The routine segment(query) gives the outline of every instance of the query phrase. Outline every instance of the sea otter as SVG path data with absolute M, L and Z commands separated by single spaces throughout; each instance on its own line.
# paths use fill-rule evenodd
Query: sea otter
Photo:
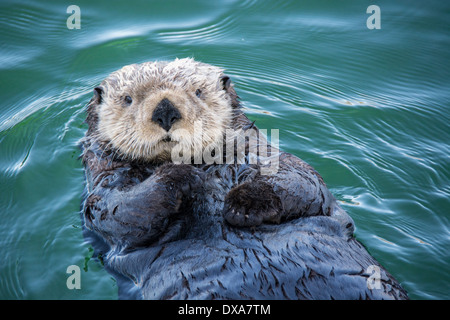
M 130 65 L 112 73 L 96 88 L 87 108 L 88 131 L 82 142 L 82 160 L 85 167 L 87 186 L 83 203 L 83 217 L 86 230 L 104 241 L 102 256 L 108 270 L 133 282 L 140 298 L 149 299 L 408 299 L 407 294 L 397 281 L 377 262 L 353 236 L 354 223 L 327 188 L 321 176 L 308 164 L 291 154 L 278 150 L 244 114 L 232 82 L 221 68 L 187 58 Z

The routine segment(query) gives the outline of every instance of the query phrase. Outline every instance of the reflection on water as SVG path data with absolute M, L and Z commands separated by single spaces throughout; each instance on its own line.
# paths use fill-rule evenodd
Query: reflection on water
M 377 3 L 381 10 L 381 30 L 369 30 L 366 26 L 368 4 L 351 1 L 225 1 L 219 6 L 209 1 L 177 1 L 168 3 L 156 1 L 126 4 L 80 1 L 81 29 L 66 29 L 67 5 L 56 1 L 46 3 L 5 1 L 0 4 L 0 61 L 1 98 L 0 113 L 0 185 L 1 231 L 0 297 L 7 299 L 26 298 L 117 299 L 117 284 L 92 255 L 91 249 L 82 236 L 79 209 L 84 182 L 77 144 L 85 132 L 84 107 L 91 97 L 92 89 L 109 73 L 127 64 L 155 60 L 190 57 L 225 68 L 233 80 L 248 115 L 261 128 L 280 129 L 280 147 L 304 159 L 319 171 L 332 191 L 356 222 L 356 237 L 403 285 L 415 299 L 448 299 L 449 268 L 448 249 L 450 238 L 447 212 L 449 207 L 449 94 L 449 6 L 445 2 L 383 1 Z M 82 270 L 82 290 L 69 290 L 65 285 L 68 265 L 79 265 Z

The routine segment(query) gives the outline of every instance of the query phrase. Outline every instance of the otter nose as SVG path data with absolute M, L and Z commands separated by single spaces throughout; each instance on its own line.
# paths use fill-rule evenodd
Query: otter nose
M 169 131 L 172 126 L 177 120 L 181 119 L 181 115 L 177 108 L 173 105 L 171 101 L 165 98 L 159 102 L 154 111 L 152 117 L 152 121 L 160 125 L 164 130 Z

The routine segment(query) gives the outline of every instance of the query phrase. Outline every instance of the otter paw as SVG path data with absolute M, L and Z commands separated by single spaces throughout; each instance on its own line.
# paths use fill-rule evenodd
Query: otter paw
M 267 183 L 260 181 L 254 182 L 247 182 L 232 189 L 226 196 L 224 206 L 224 217 L 226 221 L 232 225 L 240 227 L 252 227 L 257 226 L 265 222 L 280 223 L 282 211 L 282 206 L 280 198 L 275 193 L 272 186 Z
M 180 191 L 183 196 L 188 196 L 202 188 L 203 184 L 204 176 L 204 172 L 198 169 L 193 166 L 185 164 L 176 164 L 168 163 L 161 166 L 155 171 L 155 175 L 159 175 L 159 181 L 165 184 L 169 190 L 176 190 Z

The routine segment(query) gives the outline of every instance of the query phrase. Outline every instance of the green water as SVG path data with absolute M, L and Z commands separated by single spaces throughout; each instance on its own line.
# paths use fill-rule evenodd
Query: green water
M 0 8 L 0 299 L 117 299 L 117 283 L 92 256 L 91 246 L 83 240 L 79 206 L 85 182 L 77 144 L 86 131 L 84 107 L 91 97 L 93 88 L 109 73 L 127 64 L 146 61 L 190 57 L 226 68 L 234 82 L 248 115 L 260 128 L 279 129 L 281 147 L 313 165 L 357 224 L 356 236 L 379 261 L 402 283 L 413 299 L 450 299 L 449 162 L 450 120 L 450 4 L 445 1 L 334 1 L 330 0 L 264 1 L 127 1 L 75 1 L 81 10 L 81 29 L 68 29 L 66 25 L 68 1 L 9 1 L 1 0 Z M 366 8 L 375 3 L 381 10 L 381 29 L 368 29 Z M 68 289 L 66 268 L 75 264 L 81 269 L 81 289 Z

